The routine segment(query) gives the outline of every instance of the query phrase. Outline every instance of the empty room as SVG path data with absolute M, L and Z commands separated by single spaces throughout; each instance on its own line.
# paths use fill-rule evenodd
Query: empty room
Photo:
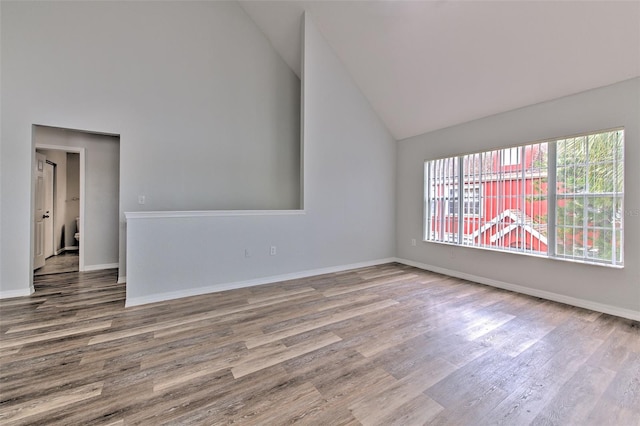
M 4 425 L 278 425 L 295 423 L 321 425 L 640 425 L 640 2 L 636 1 L 149 1 L 0 1 L 0 423 Z

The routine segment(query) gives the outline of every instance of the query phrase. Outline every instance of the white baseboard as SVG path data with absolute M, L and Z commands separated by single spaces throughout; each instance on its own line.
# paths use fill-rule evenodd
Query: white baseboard
M 221 283 L 209 286 L 155 294 L 147 296 L 126 298 L 125 307 L 129 307 L 193 296 L 229 290 L 268 284 L 285 281 L 338 272 L 389 263 L 396 261 L 394 258 L 386 258 L 377 260 L 323 268 L 261 278 L 249 280 L 226 283 Z
M 54 252 L 54 256 L 55 254 L 56 256 L 68 251 L 79 251 L 79 246 L 67 246 L 69 247 L 64 247 Z
M 93 271 L 108 269 L 116 269 L 119 267 L 119 263 L 112 263 L 110 264 L 86 265 L 84 267 L 84 272 Z
M 474 275 L 436 266 L 399 258 L 397 258 L 393 261 L 421 269 L 430 271 L 475 282 L 482 284 L 549 300 L 587 309 L 608 314 L 633 320 L 640 321 L 640 312 L 637 311 L 596 302 L 532 288 L 495 280 L 488 278 Z
M 121 284 L 126 283 L 126 276 L 119 276 L 117 282 L 117 284 Z
M 12 290 L 4 291 L 0 291 L 0 299 L 6 299 L 20 297 L 30 296 L 33 292 L 33 288 L 26 288 L 28 289 Z

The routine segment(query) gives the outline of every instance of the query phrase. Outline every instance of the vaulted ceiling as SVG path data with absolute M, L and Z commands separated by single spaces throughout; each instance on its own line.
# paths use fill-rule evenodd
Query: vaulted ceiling
M 440 1 L 240 1 L 241 5 L 292 69 L 299 74 L 301 45 L 300 30 L 302 12 L 307 11 L 380 117 L 397 140 L 441 128 L 640 76 L 640 1 L 615 2 L 611 1 Z

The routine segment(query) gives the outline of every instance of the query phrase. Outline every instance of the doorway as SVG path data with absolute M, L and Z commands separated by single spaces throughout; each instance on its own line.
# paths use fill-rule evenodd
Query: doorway
M 33 223 L 31 241 L 33 260 L 32 277 L 48 271 L 37 267 L 37 257 L 40 247 L 44 247 L 44 226 L 38 225 L 38 221 L 46 215 L 43 196 L 41 204 L 37 195 L 39 182 L 38 165 L 41 159 L 38 155 L 45 154 L 43 165 L 48 160 L 54 164 L 54 231 L 55 253 L 50 259 L 62 259 L 60 249 L 67 256 L 76 253 L 79 272 L 112 269 L 118 269 L 123 257 L 121 252 L 124 230 L 120 220 L 122 213 L 120 209 L 120 135 L 40 125 L 33 125 L 32 142 L 34 158 L 33 166 L 34 176 L 32 187 Z M 66 167 L 75 162 L 76 167 L 74 172 Z M 43 211 L 35 211 L 41 205 Z M 40 184 L 44 187 L 44 176 Z M 73 172 L 78 178 L 72 178 Z M 67 185 L 63 185 L 65 178 Z
M 81 257 L 80 228 L 83 206 L 81 193 L 83 174 L 80 170 L 84 160 L 83 149 L 70 147 L 50 146 L 38 144 L 36 148 L 36 165 L 34 169 L 35 180 L 34 243 L 34 276 L 53 274 L 65 272 L 76 272 L 84 269 Z

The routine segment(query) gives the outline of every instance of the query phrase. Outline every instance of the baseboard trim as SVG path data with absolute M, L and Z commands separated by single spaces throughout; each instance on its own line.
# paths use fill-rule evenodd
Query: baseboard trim
M 31 286 L 30 288 L 17 290 L 0 291 L 0 299 L 7 299 L 21 297 L 29 296 L 34 293 L 33 292 L 33 288 Z
M 94 271 L 108 269 L 116 269 L 120 266 L 119 265 L 118 263 L 113 263 L 109 264 L 88 265 L 84 265 L 84 270 L 85 272 L 90 271 Z
M 546 291 L 513 284 L 475 275 L 423 263 L 399 258 L 397 258 L 393 261 L 403 264 L 421 269 L 471 281 L 486 285 L 553 301 L 587 309 L 612 315 L 637 321 L 640 321 L 640 312 L 628 309 L 605 304 Z
M 160 293 L 148 296 L 126 298 L 125 307 L 129 307 L 200 295 L 242 288 L 268 284 L 320 275 L 345 271 L 394 262 L 396 258 L 385 258 L 376 260 L 336 266 L 316 269 L 249 280 L 215 284 L 210 286 L 194 288 L 170 292 Z
M 126 276 L 119 276 L 117 282 L 117 284 L 122 284 L 126 283 Z
M 79 251 L 79 247 L 77 246 L 71 246 L 67 247 L 64 247 L 54 252 L 54 256 L 55 254 L 56 256 L 68 251 Z

